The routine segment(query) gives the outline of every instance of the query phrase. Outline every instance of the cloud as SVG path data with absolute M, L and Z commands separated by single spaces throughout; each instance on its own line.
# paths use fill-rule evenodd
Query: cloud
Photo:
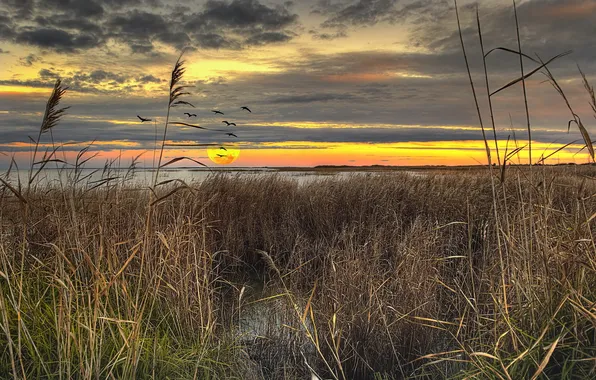
M 336 32 L 333 33 L 321 32 L 313 29 L 309 31 L 313 39 L 326 40 L 332 40 L 340 38 L 347 38 L 348 36 L 347 32 L 344 30 L 340 30 Z
M 236 50 L 241 48 L 241 44 L 239 40 L 233 38 L 229 38 L 223 35 L 215 33 L 198 33 L 194 35 L 195 40 L 199 47 L 209 49 L 229 49 Z
M 144 4 L 151 6 L 160 6 L 162 2 L 154 0 L 152 1 L 144 0 L 146 1 L 140 0 L 97 0 L 101 5 L 117 9 L 125 7 L 139 6 Z
M 321 25 L 324 27 L 345 27 L 346 25 L 359 26 L 369 26 L 374 25 L 380 22 L 393 20 L 395 7 L 397 0 L 359 0 L 355 2 L 332 2 L 328 0 L 322 0 L 314 7 L 314 12 L 328 16 L 327 20 Z
M 51 28 L 31 29 L 27 28 L 16 35 L 16 43 L 23 43 L 41 48 L 50 48 L 60 52 L 75 52 L 80 49 L 87 49 L 99 46 L 101 42 L 95 36 L 88 34 L 82 34 L 70 33 L 60 29 Z
M 341 101 L 352 100 L 356 97 L 354 95 L 346 94 L 321 93 L 317 94 L 294 95 L 282 96 L 278 96 L 270 98 L 264 101 L 265 103 L 270 104 L 298 104 L 311 103 L 333 101 Z
M 433 27 L 433 23 L 437 17 L 445 16 L 446 12 L 451 17 L 451 13 L 447 12 L 449 5 L 449 0 L 412 0 L 408 1 L 392 0 L 319 0 L 311 9 L 311 13 L 325 16 L 326 20 L 320 25 L 321 30 L 314 29 L 309 32 L 315 39 L 330 40 L 347 37 L 348 28 L 371 27 L 381 23 L 400 24 L 405 25 L 409 23 L 424 23 L 425 27 Z M 325 31 L 330 28 L 333 32 Z
M 18 17 L 22 19 L 28 19 L 32 15 L 34 7 L 34 0 L 3 0 L 2 4 L 9 12 L 13 13 Z
M 70 30 L 76 33 L 84 33 L 102 36 L 103 34 L 103 29 L 97 24 L 90 19 L 78 18 L 74 16 L 63 14 L 53 14 L 49 17 L 41 16 L 36 16 L 34 20 L 39 27 L 52 27 L 62 29 Z
M 169 26 L 167 21 L 163 16 L 143 11 L 134 10 L 120 15 L 116 15 L 110 18 L 106 25 L 110 29 L 109 36 L 122 42 L 128 43 L 132 47 L 137 47 L 136 52 L 148 52 L 153 50 L 152 38 L 158 33 L 169 33 Z
M 165 32 L 160 33 L 156 35 L 156 39 L 168 45 L 173 46 L 178 50 L 181 50 L 186 47 L 192 44 L 191 40 L 187 33 L 183 32 L 163 31 Z
M 219 77 L 211 77 L 205 80 L 200 80 L 196 82 L 197 87 L 198 86 L 205 85 L 210 85 L 217 86 L 224 85 L 228 84 L 226 78 L 222 76 L 217 76 Z
M 258 0 L 209 0 L 201 6 L 183 6 L 171 4 L 166 7 L 158 0 L 131 0 L 120 2 L 109 0 L 41 0 L 34 2 L 8 0 L 6 4 L 0 6 L 0 10 L 5 9 L 6 15 L 0 15 L 0 40 L 26 44 L 42 49 L 60 52 L 74 53 L 105 46 L 108 41 L 115 41 L 129 46 L 133 53 L 156 55 L 156 42 L 168 45 L 180 50 L 185 47 L 193 48 L 238 50 L 249 46 L 273 44 L 286 42 L 298 35 L 293 31 L 298 25 L 298 15 L 289 10 L 291 3 L 276 5 L 267 5 Z M 22 15 L 27 13 L 27 23 Z
M 328 16 L 331 14 L 335 14 L 350 4 L 353 0 L 317 0 L 316 4 L 311 7 L 311 13 L 321 15 Z
M 256 147 L 262 144 L 293 142 L 321 143 L 372 143 L 425 142 L 471 140 L 481 140 L 481 132 L 475 129 L 437 126 L 369 125 L 361 127 L 356 123 L 351 127 L 344 128 L 330 127 L 323 123 L 317 128 L 299 128 L 297 123 L 289 122 L 281 125 L 270 125 L 255 123 L 234 127 L 234 133 L 238 135 L 239 143 Z M 154 129 L 138 123 L 133 115 L 137 113 L 153 118 L 152 112 L 137 109 L 133 112 L 128 110 L 129 117 L 116 124 L 104 119 L 86 119 L 78 113 L 76 104 L 68 112 L 57 127 L 53 129 L 53 136 L 56 141 L 71 141 L 76 142 L 95 141 L 106 144 L 113 140 L 138 142 L 140 148 L 151 149 L 154 143 Z M 0 115 L 0 125 L 10 124 L 12 129 L 0 128 L 0 145 L 27 141 L 27 135 L 34 133 L 38 115 L 16 114 Z M 172 129 L 169 136 L 174 141 L 199 141 L 206 144 L 229 141 L 224 133 L 213 131 L 199 131 L 186 129 Z M 533 137 L 538 141 L 551 143 L 556 140 L 563 141 L 571 141 L 578 136 L 567 134 L 563 131 L 550 131 L 536 130 Z M 518 130 L 518 138 L 525 136 L 523 130 Z M 80 128 L 81 123 L 85 123 L 85 128 Z
M 65 85 L 69 87 L 69 91 L 84 93 L 111 95 L 117 95 L 144 90 L 145 85 L 165 82 L 163 80 L 149 74 L 130 73 L 126 72 L 122 73 L 114 72 L 100 69 L 89 71 L 91 72 L 79 70 L 72 72 L 67 72 L 63 70 L 43 68 L 38 73 L 38 77 L 26 80 L 14 79 L 0 80 L 0 85 L 15 85 L 39 88 L 44 88 L 51 87 L 57 78 L 61 78 Z
M 50 88 L 53 86 L 53 82 L 48 81 L 44 81 L 40 79 L 24 80 L 12 79 L 7 80 L 0 80 L 0 85 L 13 85 L 30 87 L 37 88 Z
M 28 67 L 32 66 L 33 64 L 43 62 L 43 58 L 32 53 L 24 57 L 19 58 L 19 61 L 20 65 Z
M 137 80 L 138 82 L 145 83 L 160 83 L 164 80 L 162 80 L 152 75 L 143 75 L 145 76 L 138 77 Z
M 40 0 L 37 5 L 38 9 L 40 8 L 46 10 L 50 9 L 69 13 L 77 17 L 101 17 L 104 12 L 104 8 L 97 2 L 93 0 Z
M 261 3 L 257 0 L 234 0 L 230 2 L 218 0 L 208 0 L 205 11 L 195 16 L 210 24 L 217 25 L 226 28 L 254 28 L 272 31 L 277 31 L 292 25 L 297 21 L 298 15 L 291 13 L 286 6 L 269 7 Z
M 291 40 L 296 35 L 287 29 L 297 24 L 298 16 L 288 10 L 287 5 L 267 6 L 256 0 L 236 0 L 230 1 L 208 0 L 201 11 L 193 12 L 188 6 L 175 6 L 169 9 L 169 13 L 157 13 L 152 10 L 142 10 L 134 9 L 123 12 L 110 14 L 104 24 L 105 38 L 110 38 L 129 45 L 133 53 L 153 54 L 156 41 L 172 46 L 179 50 L 185 47 L 198 47 L 206 49 L 224 49 L 237 50 L 246 46 L 279 43 Z
M 584 65 L 593 66 L 596 59 L 596 41 L 593 37 L 594 26 L 596 22 L 596 12 L 578 11 L 587 9 L 594 2 L 586 0 L 568 0 L 564 2 L 549 0 L 529 0 L 518 5 L 518 12 L 523 50 L 531 55 L 538 54 L 544 59 L 569 50 L 573 51 L 573 58 Z M 457 31 L 453 24 L 454 7 L 444 2 L 435 3 L 423 0 L 417 0 L 407 14 L 416 25 L 412 32 L 411 39 L 413 45 L 426 48 L 434 52 L 459 52 L 461 48 Z M 515 25 L 512 6 L 506 3 L 483 4 L 479 9 L 484 42 L 487 49 L 499 46 L 517 48 Z M 461 6 L 460 12 L 466 45 L 470 51 L 477 51 L 479 48 L 474 6 Z M 507 61 L 507 53 L 499 53 L 488 61 Z
M 39 75 L 42 80 L 46 80 L 59 78 L 60 76 L 57 72 L 47 69 L 43 69 L 39 71 Z
M 258 33 L 254 33 L 251 37 L 247 39 L 245 43 L 248 45 L 263 45 L 275 43 L 279 43 L 286 42 L 292 39 L 293 37 L 292 35 L 282 32 L 262 32 Z
M 218 0 L 208 0 L 205 9 L 201 12 L 181 16 L 184 23 L 184 29 L 188 31 L 202 48 L 218 48 L 239 49 L 244 46 L 261 45 L 286 42 L 292 39 L 295 35 L 290 29 L 298 23 L 298 15 L 291 12 L 288 8 L 291 4 L 280 5 L 273 7 L 267 6 L 256 0 L 234 0 L 230 2 Z
M 14 25 L 11 18 L 8 17 L 4 15 L 0 14 L 0 40 L 8 40 L 13 38 L 15 33 L 14 32 Z
M 79 72 L 73 76 L 73 80 L 80 82 L 87 82 L 96 84 L 104 82 L 113 81 L 120 84 L 126 82 L 130 77 L 118 74 L 117 74 L 103 70 L 95 70 L 88 74 Z
M 144 43 L 146 44 L 140 43 L 131 43 L 130 46 L 131 52 L 136 54 L 137 53 L 151 55 L 153 52 L 154 48 L 153 44 L 149 43 Z

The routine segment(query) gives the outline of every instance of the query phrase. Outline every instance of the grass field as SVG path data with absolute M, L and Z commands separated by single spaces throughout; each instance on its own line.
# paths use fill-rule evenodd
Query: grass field
M 572 374 L 576 379 L 594 376 L 596 301 L 596 258 L 590 218 L 596 211 L 596 168 L 589 166 L 569 168 L 540 167 L 530 184 L 527 168 L 511 169 L 508 181 L 498 188 L 495 214 L 487 169 L 461 174 L 433 173 L 423 177 L 400 173 L 377 175 L 356 174 L 342 179 L 327 178 L 301 185 L 277 175 L 244 179 L 216 175 L 186 191 L 179 191 L 155 205 L 153 214 L 146 213 L 151 194 L 123 185 L 89 191 L 43 187 L 30 190 L 25 205 L 5 189 L 2 195 L 0 241 L 1 299 L 0 373 L 31 377 L 98 378 L 304 378 L 311 369 L 324 378 L 484 377 L 524 379 L 538 372 L 554 378 Z M 532 191 L 533 205 L 527 202 Z

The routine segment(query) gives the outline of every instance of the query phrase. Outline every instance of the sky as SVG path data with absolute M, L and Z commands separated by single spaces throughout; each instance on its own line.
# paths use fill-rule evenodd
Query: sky
M 42 147 L 51 147 L 51 140 L 65 144 L 61 154 L 71 161 L 80 149 L 91 144 L 92 166 L 118 158 L 123 165 L 139 155 L 142 166 L 153 165 L 156 134 L 162 135 L 167 111 L 169 79 L 173 65 L 183 49 L 186 71 L 182 81 L 191 93 L 183 98 L 197 108 L 179 107 L 171 111 L 171 121 L 188 122 L 221 131 L 209 131 L 170 125 L 164 159 L 187 156 L 215 167 L 203 143 L 226 147 L 239 154 L 234 166 L 399 165 L 465 165 L 486 164 L 484 144 L 459 39 L 454 4 L 447 0 L 194 0 L 0 0 L 0 167 L 6 167 L 12 157 L 24 166 L 32 156 L 29 136 L 37 136 L 46 101 L 57 77 L 70 87 L 61 104 L 71 107 L 58 125 L 42 137 Z M 590 133 L 596 134 L 594 116 L 578 65 L 592 84 L 596 79 L 596 0 L 523 0 L 517 2 L 522 48 L 526 54 L 546 60 L 565 51 L 573 52 L 548 66 Z M 546 163 L 574 162 L 583 164 L 589 160 L 576 125 L 567 128 L 571 115 L 563 99 L 540 72 L 527 81 L 534 161 L 573 141 L 569 147 L 551 156 Z M 502 0 L 458 1 L 465 43 L 485 125 L 494 148 L 475 13 L 478 8 L 486 52 L 495 47 L 518 49 L 512 2 Z M 521 82 L 492 97 L 496 129 L 501 151 L 527 145 L 528 135 Z M 497 89 L 520 75 L 519 56 L 498 50 L 487 57 L 490 89 Z M 534 62 L 524 59 L 526 72 L 536 67 Z M 527 159 L 528 148 L 521 150 L 519 163 Z M 136 115 L 154 120 L 142 124 Z M 189 119 L 183 112 L 198 114 Z M 227 127 L 222 120 L 238 124 Z M 222 110 L 224 117 L 210 111 Z M 248 105 L 252 113 L 240 109 Z

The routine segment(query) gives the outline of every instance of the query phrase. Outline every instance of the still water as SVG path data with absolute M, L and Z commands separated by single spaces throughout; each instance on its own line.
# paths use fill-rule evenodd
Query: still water
M 152 183 L 155 170 L 151 169 L 137 169 L 133 171 L 126 169 L 112 169 L 108 170 L 98 169 L 82 169 L 76 172 L 71 169 L 44 169 L 35 179 L 34 183 L 40 185 L 63 185 L 75 183 L 86 186 L 108 182 L 112 184 L 125 183 L 130 186 L 148 186 Z M 354 173 L 347 171 L 335 171 L 323 172 L 306 169 L 302 171 L 267 168 L 228 168 L 224 169 L 176 169 L 160 170 L 158 182 L 173 180 L 181 180 L 187 182 L 200 182 L 213 175 L 223 175 L 232 177 L 251 178 L 262 176 L 277 175 L 295 180 L 301 183 L 307 183 L 316 179 L 345 177 Z M 16 183 L 20 181 L 23 185 L 28 181 L 29 171 L 19 170 L 8 173 L 0 171 L 0 178 L 8 178 L 11 183 Z

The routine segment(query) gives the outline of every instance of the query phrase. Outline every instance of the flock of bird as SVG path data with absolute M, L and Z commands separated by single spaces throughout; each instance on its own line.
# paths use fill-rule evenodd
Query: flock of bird
M 144 118 L 139 115 L 136 116 L 142 123 L 146 122 L 150 122 L 153 120 L 148 118 Z M 237 126 L 236 123 L 227 121 L 226 119 L 221 122 L 226 124 L 226 126 Z M 183 112 L 188 118 L 197 117 L 197 114 L 187 112 Z M 238 136 L 231 132 L 226 132 L 226 136 L 238 138 Z M 211 110 L 216 115 L 224 115 L 223 111 L 215 110 Z M 253 113 L 248 107 L 244 106 L 239 108 L 246 111 Z M 217 154 L 218 157 L 226 157 L 226 154 Z M 220 149 L 227 152 L 226 148 L 222 146 Z
M 152 121 L 152 119 L 144 118 L 137 114 L 137 118 L 143 123 L 144 122 L 148 122 Z M 183 113 L 189 117 L 187 118 L 196 117 L 197 117 L 197 114 L 192 114 L 188 112 Z M 224 123 L 228 126 L 236 126 L 236 124 L 224 120 L 224 121 L 221 122 Z M 215 114 L 224 115 L 224 113 L 218 110 L 212 110 L 211 112 Z M 240 108 L 249 112 L 252 113 L 252 112 L 248 107 L 244 106 Z

